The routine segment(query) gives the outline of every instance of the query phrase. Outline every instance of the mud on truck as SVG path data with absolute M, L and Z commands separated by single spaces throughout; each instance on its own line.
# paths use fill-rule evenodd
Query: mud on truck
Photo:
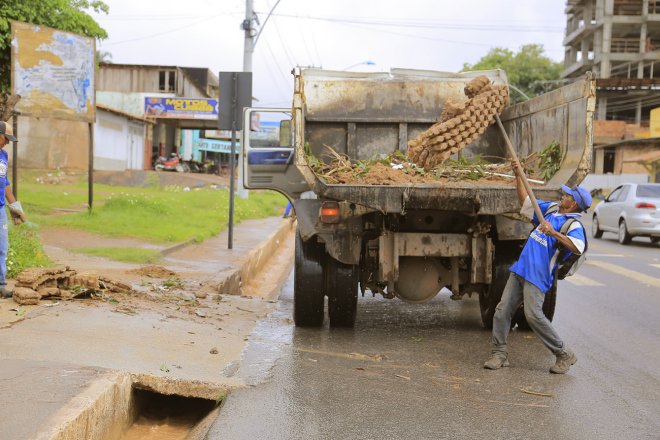
M 296 326 L 321 326 L 325 317 L 324 303 L 327 295 L 329 323 L 333 327 L 352 327 L 355 322 L 359 290 L 414 303 L 428 302 L 445 286 L 456 300 L 465 295 L 478 294 L 483 325 L 491 328 L 494 311 L 507 279 L 509 266 L 514 262 L 531 230 L 531 223 L 520 217 L 514 179 L 493 182 L 467 181 L 391 184 L 331 184 L 317 175 L 309 164 L 310 155 L 322 159 L 329 148 L 353 160 L 368 159 L 399 151 L 405 154 L 411 140 L 435 124 L 446 103 L 464 100 L 463 88 L 476 75 L 485 75 L 495 84 L 507 84 L 503 70 L 454 74 L 442 72 L 395 69 L 385 73 L 358 73 L 303 69 L 294 70 L 294 92 L 292 109 L 249 108 L 244 113 L 247 128 L 257 112 L 263 120 L 268 113 L 280 114 L 279 143 L 264 142 L 253 132 L 244 129 L 242 144 L 243 185 L 250 189 L 271 189 L 283 193 L 293 204 L 297 218 L 294 277 L 294 319 Z M 544 185 L 533 188 L 538 199 L 556 200 L 561 183 L 571 186 L 581 182 L 590 169 L 592 152 L 592 122 L 595 105 L 595 81 L 588 75 L 583 80 L 504 109 L 500 118 L 519 156 L 524 157 L 555 141 L 560 146 L 562 159 L 558 171 Z M 461 151 L 462 156 L 482 155 L 506 161 L 504 139 L 494 124 Z M 543 312 L 552 320 L 556 299 L 556 284 L 547 294 Z

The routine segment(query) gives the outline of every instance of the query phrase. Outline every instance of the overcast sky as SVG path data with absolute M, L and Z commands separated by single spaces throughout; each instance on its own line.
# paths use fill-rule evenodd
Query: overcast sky
M 544 45 L 547 56 L 557 61 L 563 61 L 563 39 L 565 27 L 564 0 L 331 0 L 281 0 L 260 34 L 253 57 L 253 95 L 261 106 L 290 106 L 293 82 L 290 72 L 294 66 L 315 66 L 330 69 L 360 71 L 387 71 L 393 67 L 454 71 L 460 71 L 464 62 L 474 63 L 493 47 L 501 47 L 517 50 L 524 44 L 537 43 Z M 110 14 L 93 16 L 109 34 L 109 38 L 100 43 L 97 49 L 110 52 L 114 63 L 175 65 L 190 67 L 206 67 L 215 71 L 242 71 L 244 34 L 239 26 L 245 15 L 245 0 L 104 0 L 110 7 Z M 254 0 L 254 8 L 262 24 L 277 0 Z

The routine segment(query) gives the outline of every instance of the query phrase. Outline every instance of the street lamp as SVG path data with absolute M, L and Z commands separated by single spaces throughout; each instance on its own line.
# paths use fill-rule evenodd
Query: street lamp
M 367 65 L 371 66 L 376 65 L 376 63 L 370 60 L 366 60 L 368 61 L 363 61 L 349 66 L 342 69 L 340 69 L 344 71 L 362 65 Z

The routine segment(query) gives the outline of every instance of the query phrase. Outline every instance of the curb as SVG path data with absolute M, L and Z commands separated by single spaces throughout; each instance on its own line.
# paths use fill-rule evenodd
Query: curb
M 132 387 L 132 381 L 130 375 L 126 373 L 111 373 L 92 383 L 80 394 L 75 397 L 51 418 L 55 426 L 46 429 L 36 434 L 32 439 L 39 440 L 62 440 L 103 438 L 112 432 L 119 435 L 129 421 L 132 410 L 130 402 Z
M 162 256 L 166 256 L 178 250 L 186 247 L 193 244 L 197 243 L 197 241 L 194 237 L 190 239 L 185 241 L 168 247 L 161 250 L 160 249 L 160 253 Z
M 255 273 L 258 273 L 266 264 L 276 251 L 282 241 L 288 233 L 291 227 L 291 223 L 287 220 L 283 220 L 278 229 L 274 232 L 255 249 L 250 252 L 238 268 L 231 270 L 229 273 L 225 272 L 221 275 L 223 279 L 212 281 L 213 286 L 218 293 L 232 295 L 241 295 L 243 291 L 243 285 L 247 283 Z

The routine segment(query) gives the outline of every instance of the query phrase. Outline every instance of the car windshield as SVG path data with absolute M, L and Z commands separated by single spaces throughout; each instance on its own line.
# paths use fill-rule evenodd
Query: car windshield
M 637 197 L 660 198 L 660 185 L 638 185 L 636 193 Z

